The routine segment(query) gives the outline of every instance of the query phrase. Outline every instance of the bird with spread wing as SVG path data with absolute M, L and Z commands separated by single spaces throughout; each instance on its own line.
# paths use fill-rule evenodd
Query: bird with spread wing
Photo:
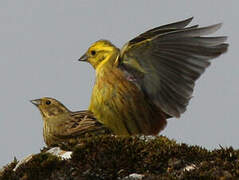
M 107 128 L 99 122 L 98 122 L 90 111 L 79 111 L 73 112 L 67 109 L 64 105 L 54 98 L 44 97 L 44 98 L 32 100 L 30 101 L 39 109 L 42 116 L 44 125 L 43 126 L 43 134 L 44 140 L 47 146 L 53 146 L 66 145 L 76 144 L 80 142 L 80 139 L 86 136 L 93 135 L 112 134 L 111 130 Z
M 120 49 L 107 40 L 100 40 L 91 45 L 85 54 L 79 60 L 88 62 L 93 66 L 96 71 L 96 79 L 91 98 L 89 109 L 100 122 L 106 126 L 112 129 L 115 134 L 122 135 L 132 135 L 136 134 L 153 135 L 158 134 L 166 126 L 168 118 L 177 117 L 184 113 L 191 98 L 196 81 L 210 64 L 210 60 L 219 56 L 227 51 L 228 44 L 224 43 L 227 39 L 225 36 L 211 37 L 205 36 L 218 30 L 222 24 L 218 24 L 206 27 L 199 27 L 197 25 L 186 27 L 192 20 L 191 18 L 185 20 L 154 28 L 141 34 L 127 43 Z

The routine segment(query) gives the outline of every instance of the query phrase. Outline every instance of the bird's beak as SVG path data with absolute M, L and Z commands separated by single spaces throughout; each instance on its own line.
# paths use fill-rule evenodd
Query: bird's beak
M 85 61 L 83 62 L 87 61 L 88 57 L 85 53 L 84 55 L 80 57 L 81 58 L 77 60 L 81 61 Z
M 41 99 L 37 99 L 33 100 L 30 100 L 31 103 L 38 107 L 41 103 Z

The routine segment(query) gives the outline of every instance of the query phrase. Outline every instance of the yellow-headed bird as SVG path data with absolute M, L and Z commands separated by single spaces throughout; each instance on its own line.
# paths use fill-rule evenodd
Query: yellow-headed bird
M 177 22 L 152 29 L 141 34 L 124 45 L 121 50 L 116 47 L 110 42 L 106 40 L 100 40 L 94 43 L 79 60 L 88 62 L 96 69 L 96 79 L 91 98 L 89 109 L 99 121 L 112 129 L 117 135 L 124 135 L 143 134 L 145 135 L 156 134 L 166 126 L 166 119 L 172 117 L 178 117 L 185 111 L 193 92 L 195 82 L 210 64 L 210 60 L 218 56 L 227 51 L 228 44 L 224 43 L 227 38 L 223 36 L 217 37 L 201 37 L 210 34 L 221 28 L 220 24 L 199 28 L 198 25 L 186 27 L 192 21 L 192 17 L 183 21 Z
M 66 145 L 79 142 L 78 140 L 88 135 L 111 134 L 111 131 L 99 122 L 98 122 L 90 111 L 79 111 L 73 112 L 69 110 L 61 103 L 54 98 L 44 97 L 44 98 L 32 100 L 30 101 L 40 110 L 43 120 L 44 124 L 43 129 L 43 134 L 44 140 L 47 146 Z

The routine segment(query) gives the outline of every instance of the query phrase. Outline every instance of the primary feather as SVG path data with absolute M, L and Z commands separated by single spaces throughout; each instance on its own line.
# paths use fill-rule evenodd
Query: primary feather
M 178 23 L 164 26 L 157 28 L 157 33 L 152 33 L 149 30 L 150 36 L 146 34 L 142 36 L 147 36 L 147 39 L 142 42 L 137 42 L 133 39 L 123 47 L 123 51 L 121 53 L 119 66 L 129 74 L 133 75 L 137 80 L 136 82 L 149 98 L 168 115 L 178 117 L 184 112 L 192 95 L 195 82 L 210 64 L 209 60 L 218 56 L 225 52 L 227 50 L 228 44 L 223 43 L 226 39 L 226 37 L 200 37 L 203 35 L 207 35 L 214 32 L 220 28 L 221 24 L 212 25 L 207 27 L 199 28 L 195 26 L 188 28 L 183 27 L 188 24 L 183 22 L 188 22 L 188 20 Z M 143 70 L 144 68 L 144 73 L 139 76 L 137 74 L 137 68 L 133 65 L 132 61 L 136 61 Z

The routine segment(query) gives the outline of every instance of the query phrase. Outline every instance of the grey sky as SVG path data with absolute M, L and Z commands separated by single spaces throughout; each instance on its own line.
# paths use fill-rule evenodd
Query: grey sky
M 92 86 L 94 82 L 94 70 L 89 64 L 77 62 L 77 59 L 84 53 L 91 43 L 99 39 L 109 39 L 116 45 L 120 47 L 126 42 L 140 33 L 157 26 L 194 16 L 193 24 L 208 25 L 223 22 L 223 27 L 214 35 L 228 35 L 230 45 L 228 53 L 216 59 L 203 75 L 197 82 L 194 94 L 187 111 L 180 119 L 170 119 L 167 127 L 161 134 L 185 143 L 200 145 L 212 149 L 221 146 L 232 146 L 238 149 L 238 129 L 239 125 L 238 116 L 238 109 L 239 105 L 238 98 L 239 89 L 238 80 L 239 75 L 238 46 L 239 15 L 238 10 L 239 5 L 238 1 L 220 1 L 216 0 L 206 1 L 189 1 L 185 0 L 175 1 L 123 0 L 119 1 L 79 0 L 67 1 L 63 0 L 19 1 L 11 1 L 1 0 L 0 5 L 0 80 L 1 84 L 0 99 L 0 137 L 1 147 L 0 166 L 10 162 L 15 156 L 19 159 L 31 153 L 37 153 L 44 145 L 42 134 L 42 120 L 39 112 L 28 100 L 47 96 L 56 98 L 72 110 L 88 109 Z

